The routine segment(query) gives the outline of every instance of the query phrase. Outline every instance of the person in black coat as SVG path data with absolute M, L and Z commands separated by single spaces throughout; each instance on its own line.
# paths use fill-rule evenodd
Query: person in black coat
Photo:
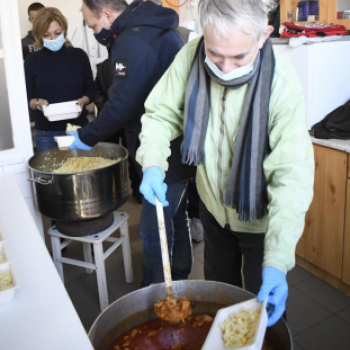
M 110 71 L 110 62 L 108 58 L 106 60 L 96 65 L 97 71 L 95 82 L 97 89 L 97 95 L 95 100 L 95 104 L 97 108 L 99 114 L 103 109 L 104 104 L 108 101 L 108 91 L 112 84 L 113 80 Z M 128 163 L 128 169 L 132 194 L 136 201 L 140 204 L 142 203 L 142 196 L 139 190 L 141 180 L 138 173 L 134 163 L 129 156 Z M 119 144 L 121 139 L 122 146 L 126 147 L 126 143 L 124 127 L 104 141 Z
M 57 8 L 44 8 L 37 12 L 33 25 L 33 33 L 36 39 L 36 46 L 42 49 L 31 54 L 25 59 L 25 73 L 28 103 L 30 109 L 36 114 L 35 131 L 37 152 L 57 146 L 53 136 L 65 135 L 66 125 L 70 123 L 81 126 L 88 124 L 87 110 L 83 107 L 95 99 L 96 90 L 88 57 L 82 49 L 70 47 L 66 36 L 68 27 L 66 19 Z M 43 113 L 43 107 L 53 103 L 76 101 L 83 108 L 79 118 L 50 122 Z
M 141 117 L 144 113 L 144 103 L 148 95 L 165 71 L 169 67 L 177 53 L 184 44 L 177 30 L 179 18 L 175 11 L 158 6 L 151 2 L 136 1 L 128 5 L 124 1 L 116 0 L 84 0 L 82 10 L 84 19 L 90 28 L 94 31 L 96 39 L 107 46 L 111 65 L 110 70 L 114 82 L 108 92 L 108 99 L 98 117 L 91 123 L 80 130 L 72 133 L 76 137 L 71 149 L 90 149 L 98 142 L 104 140 L 124 127 L 125 129 L 127 147 L 130 157 L 138 170 L 141 179 L 142 169 L 135 159 L 136 151 L 139 145 L 138 136 L 141 130 Z M 165 210 L 166 226 L 170 251 L 172 275 L 174 279 L 186 279 L 191 271 L 192 263 L 192 248 L 188 225 L 186 189 L 191 168 L 181 164 L 180 147 L 183 139 L 179 138 L 171 142 L 171 155 L 169 159 L 170 169 L 167 173 L 166 181 L 168 188 L 169 205 Z M 144 244 L 143 282 L 144 286 L 164 280 L 162 267 L 156 214 L 155 207 L 143 199 L 143 205 L 140 226 L 140 234 Z

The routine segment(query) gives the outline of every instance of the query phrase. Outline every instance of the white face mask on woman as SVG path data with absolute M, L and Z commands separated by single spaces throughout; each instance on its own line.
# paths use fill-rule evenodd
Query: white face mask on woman
M 222 72 L 217 66 L 216 64 L 209 59 L 207 55 L 206 54 L 205 62 L 212 72 L 220 79 L 224 81 L 228 81 L 242 77 L 248 74 L 253 70 L 254 62 L 259 52 L 259 49 L 260 45 L 259 43 L 258 49 L 251 62 L 246 65 L 236 68 L 227 73 Z

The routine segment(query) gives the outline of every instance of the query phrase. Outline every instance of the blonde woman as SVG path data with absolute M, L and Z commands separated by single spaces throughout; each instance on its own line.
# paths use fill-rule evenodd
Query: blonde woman
M 67 123 L 83 126 L 88 123 L 87 116 L 87 110 L 83 107 L 94 100 L 96 92 L 89 60 L 86 54 L 83 50 L 71 47 L 66 37 L 68 27 L 66 19 L 58 9 L 54 8 L 43 8 L 37 13 L 33 25 L 33 34 L 36 40 L 36 46 L 43 49 L 27 57 L 25 64 L 25 71 L 28 101 L 30 110 L 36 111 L 37 116 L 35 125 L 36 137 L 36 145 L 37 151 L 40 151 L 58 146 L 54 140 L 54 136 L 64 135 Z M 81 105 L 82 113 L 77 119 L 52 122 L 48 121 L 42 112 L 43 106 L 55 103 L 66 102 L 75 100 Z

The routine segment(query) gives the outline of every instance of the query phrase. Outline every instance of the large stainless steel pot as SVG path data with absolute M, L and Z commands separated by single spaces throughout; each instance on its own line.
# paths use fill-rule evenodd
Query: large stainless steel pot
M 156 317 L 153 310 L 154 303 L 166 297 L 165 283 L 160 283 L 147 287 L 126 295 L 113 303 L 101 313 L 92 326 L 89 333 L 89 337 L 95 350 L 106 350 L 114 340 L 128 330 L 150 320 Z M 250 293 L 234 286 L 218 282 L 202 281 L 189 281 L 177 281 L 173 282 L 174 295 L 179 297 L 184 296 L 191 301 L 194 313 L 206 313 L 215 314 L 219 308 L 225 306 L 250 299 L 254 296 Z M 268 328 L 266 336 L 273 346 L 279 350 L 293 350 L 293 343 L 290 331 L 283 318 L 275 326 Z
M 35 181 L 38 205 L 40 212 L 50 218 L 62 221 L 80 221 L 100 218 L 115 210 L 124 203 L 127 197 L 127 161 L 128 153 L 126 149 L 120 146 L 110 143 L 98 143 L 91 151 L 69 150 L 63 151 L 56 148 L 46 150 L 38 153 L 31 158 L 28 163 L 31 174 L 31 181 Z M 80 173 L 64 174 L 53 174 L 53 170 L 57 169 L 68 157 L 102 157 L 112 159 L 121 159 L 118 163 L 100 169 L 92 170 Z

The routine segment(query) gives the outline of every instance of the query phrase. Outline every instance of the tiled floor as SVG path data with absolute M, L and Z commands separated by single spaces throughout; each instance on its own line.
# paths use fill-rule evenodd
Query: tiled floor
M 287 305 L 287 314 L 288 322 L 294 337 L 295 350 L 350 350 L 350 298 L 345 296 L 333 288 L 299 267 L 297 267 L 288 274 L 290 290 Z M 117 249 L 106 261 L 106 269 L 110 303 L 123 295 L 139 288 L 142 280 L 142 256 L 143 252 L 141 239 L 138 234 L 138 227 L 141 211 L 141 205 L 137 204 L 131 196 L 120 211 L 126 211 L 129 215 L 129 231 L 131 243 L 134 274 L 134 281 L 130 284 L 126 284 L 121 249 Z M 86 274 L 84 269 L 64 264 L 65 285 L 75 307 L 87 331 L 100 312 L 99 307 L 96 277 L 94 273 L 90 275 Z M 193 269 L 190 276 L 191 279 L 204 279 L 203 265 L 204 257 L 204 242 L 194 245 L 194 252 L 195 256 Z M 82 258 L 82 249 L 80 243 L 68 246 L 65 255 L 71 257 Z

